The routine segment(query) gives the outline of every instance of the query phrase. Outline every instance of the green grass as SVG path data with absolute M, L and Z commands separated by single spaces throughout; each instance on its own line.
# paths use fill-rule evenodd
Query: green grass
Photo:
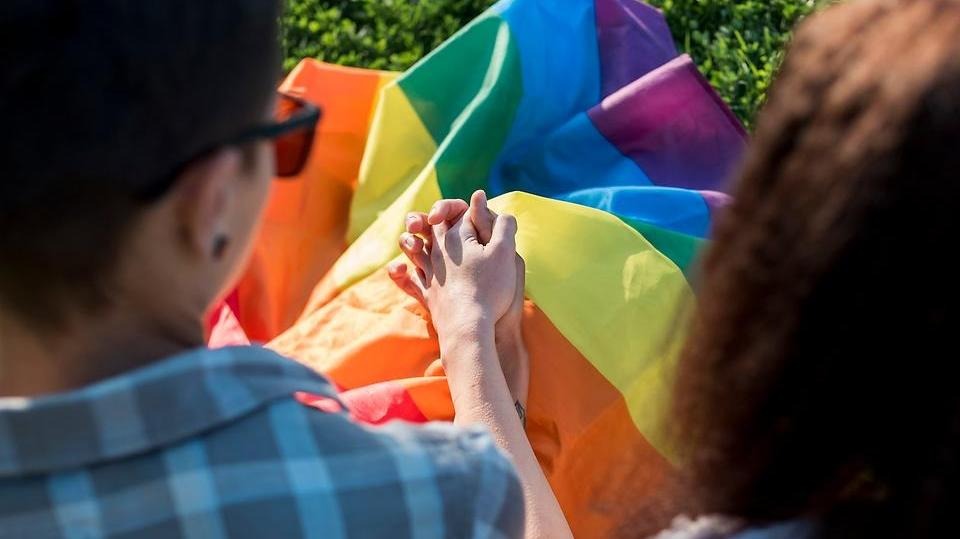
M 286 68 L 290 69 L 303 57 L 313 57 L 338 64 L 391 70 L 405 70 L 491 4 L 492 0 L 289 0 L 288 10 L 283 19 L 283 42 Z M 746 125 L 750 126 L 782 57 L 782 52 L 794 24 L 815 8 L 819 0 L 649 0 L 652 4 L 664 10 L 680 49 L 691 54 L 706 76 Z
M 491 0 L 289 0 L 287 11 L 283 18 L 283 43 L 286 69 L 291 69 L 301 58 L 312 57 L 337 64 L 399 71 L 405 70 L 492 4 Z
M 652 0 L 651 3 L 663 9 L 680 49 L 691 54 L 704 74 L 744 123 L 750 126 L 757 110 L 762 104 L 770 83 L 779 65 L 792 28 L 798 20 L 812 11 L 817 2 L 813 0 L 756 0 L 740 1 L 718 0 Z

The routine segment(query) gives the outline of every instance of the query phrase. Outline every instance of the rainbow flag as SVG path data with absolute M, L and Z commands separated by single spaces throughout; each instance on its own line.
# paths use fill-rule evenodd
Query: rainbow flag
M 275 183 L 253 261 L 213 330 L 212 343 L 259 341 L 328 375 L 343 391 L 353 415 L 364 422 L 450 420 L 453 410 L 427 313 L 393 286 L 384 267 L 399 255 L 397 243 L 407 211 L 425 211 L 439 198 L 465 198 L 480 187 L 495 197 L 493 208 L 518 216 L 519 250 L 528 265 L 524 333 L 532 357 L 528 415 L 528 436 L 577 536 L 614 536 L 630 514 L 655 497 L 669 479 L 671 450 L 664 423 L 673 366 L 684 335 L 678 321 L 693 299 L 689 278 L 715 211 L 727 201 L 723 186 L 745 148 L 745 131 L 686 55 L 678 55 L 662 13 L 636 0 L 503 0 L 404 74 L 352 69 L 306 60 L 290 74 L 282 89 L 317 103 L 324 111 L 311 162 L 298 180 Z

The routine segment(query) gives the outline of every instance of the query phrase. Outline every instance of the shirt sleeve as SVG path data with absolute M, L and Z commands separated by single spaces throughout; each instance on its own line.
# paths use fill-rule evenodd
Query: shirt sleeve
M 525 504 L 521 484 L 512 463 L 496 446 L 492 439 L 488 435 L 484 434 L 474 442 L 484 446 L 484 451 L 478 455 L 481 460 L 478 480 L 479 486 L 474 503 L 476 517 L 474 525 L 474 537 L 519 538 L 523 537 L 525 521 Z
M 411 424 L 397 421 L 379 427 L 354 423 L 344 414 L 325 413 L 299 405 L 307 416 L 305 423 L 309 431 L 317 466 L 322 467 L 328 492 L 336 498 L 333 515 L 346 536 L 482 538 L 523 538 L 525 510 L 521 485 L 512 462 L 496 445 L 489 433 L 483 428 L 461 428 L 448 423 Z M 279 430 L 288 433 L 299 429 L 292 424 Z M 319 498 L 306 505 L 316 508 Z
M 525 522 L 525 507 L 521 484 L 512 462 L 497 446 L 488 432 L 481 427 L 461 428 L 446 424 L 432 424 L 420 427 L 407 427 L 417 429 L 417 436 L 427 449 L 436 472 L 436 483 L 444 504 L 444 526 L 447 537 L 502 538 L 523 538 Z

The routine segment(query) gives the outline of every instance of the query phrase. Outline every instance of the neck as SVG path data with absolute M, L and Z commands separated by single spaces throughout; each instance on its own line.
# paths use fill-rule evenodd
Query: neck
M 72 390 L 137 368 L 204 344 L 202 325 L 194 321 L 171 326 L 153 323 L 136 316 L 114 313 L 88 318 L 82 324 L 73 319 L 55 330 L 39 330 L 0 310 L 0 397 L 30 397 Z

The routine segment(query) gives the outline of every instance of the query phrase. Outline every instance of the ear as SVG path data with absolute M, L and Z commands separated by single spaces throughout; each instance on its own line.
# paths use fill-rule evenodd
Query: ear
M 225 148 L 216 151 L 192 163 L 183 171 L 173 195 L 181 236 L 187 249 L 195 256 L 206 258 L 216 255 L 217 245 L 230 230 L 228 219 L 228 210 L 234 193 L 235 183 L 242 174 L 243 161 L 241 152 L 235 148 Z

